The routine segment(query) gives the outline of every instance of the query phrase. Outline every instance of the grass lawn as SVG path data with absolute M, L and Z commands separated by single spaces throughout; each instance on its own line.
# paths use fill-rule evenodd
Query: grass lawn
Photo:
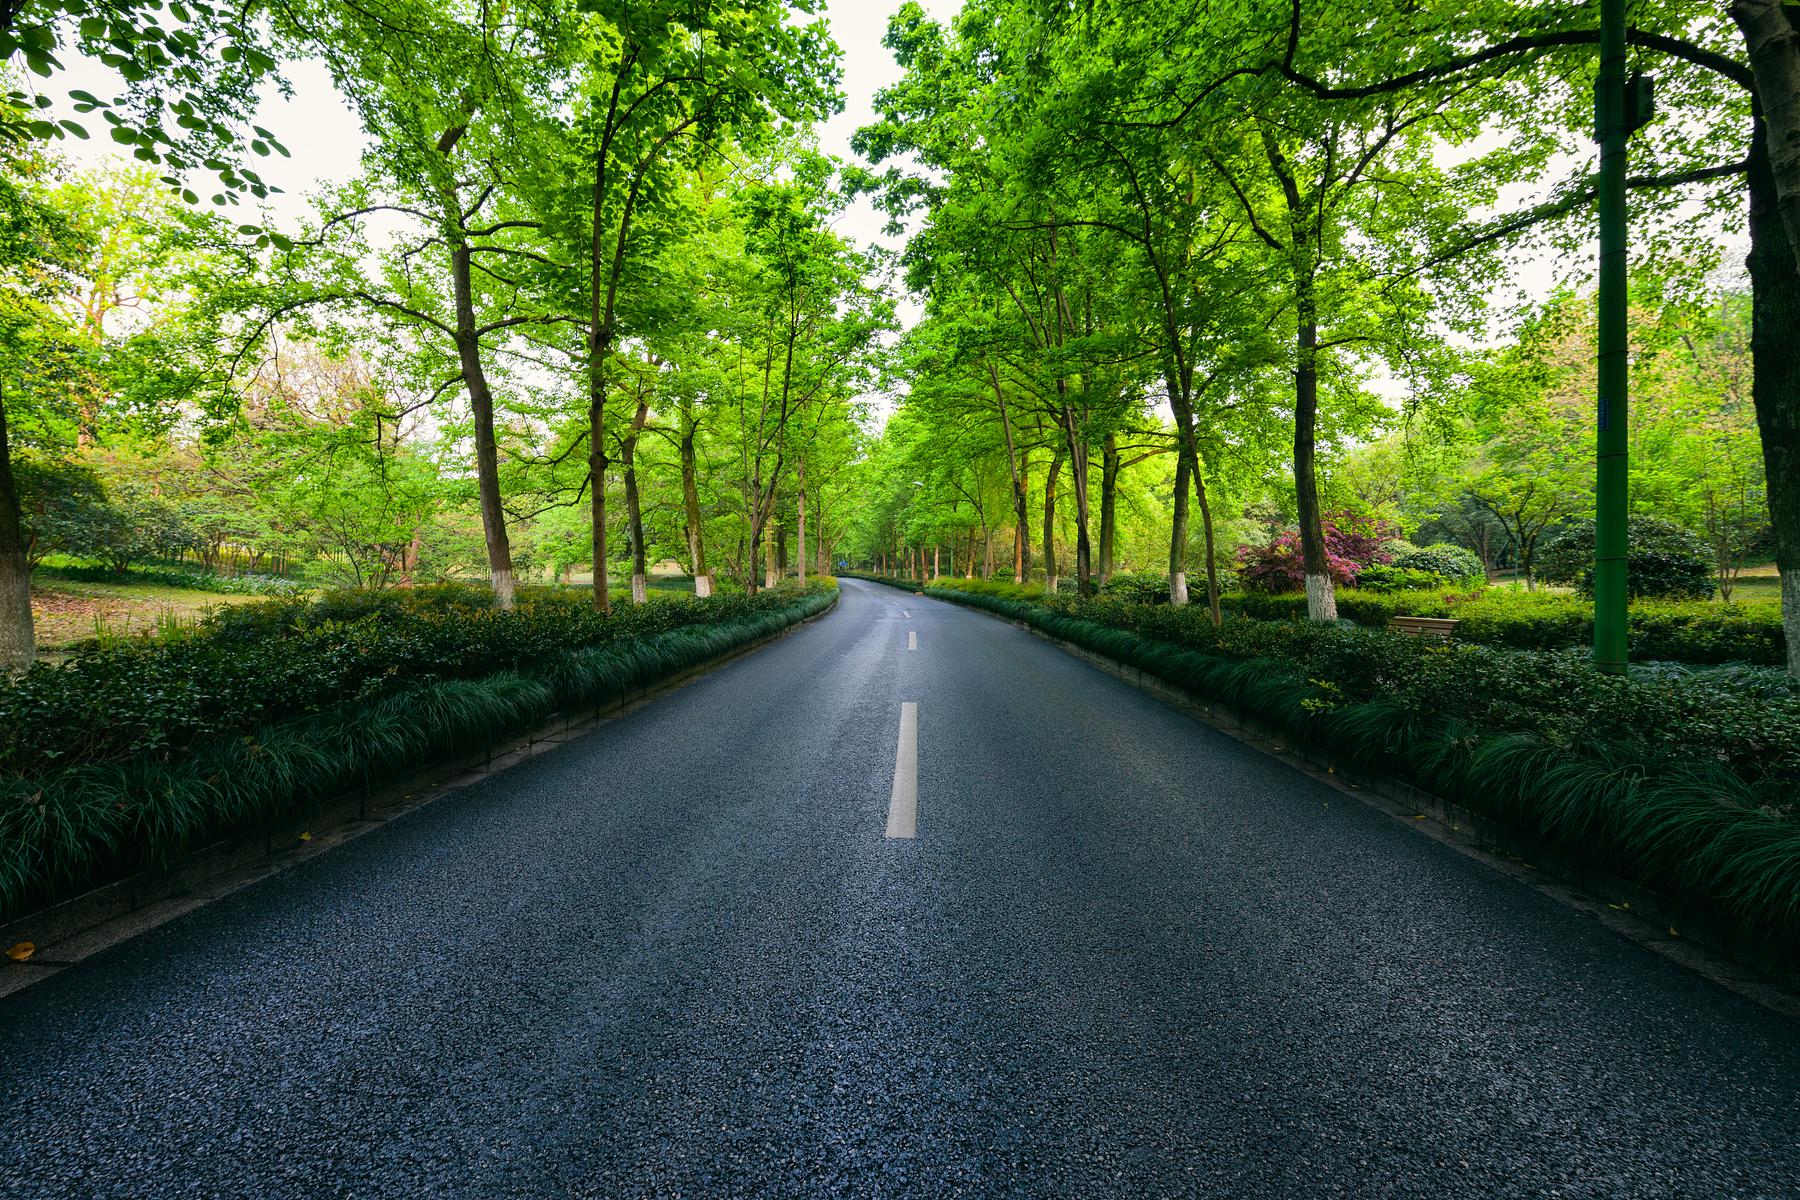
M 1747 602 L 1761 600 L 1778 601 L 1780 597 L 1780 577 L 1773 563 L 1760 566 L 1745 568 L 1736 578 L 1733 589 L 1733 602 Z
M 80 582 L 53 580 L 32 585 L 32 607 L 38 646 L 41 652 L 60 652 L 75 643 L 95 638 L 153 634 L 166 627 L 192 625 L 208 612 L 220 606 L 254 602 L 261 598 L 249 595 L 228 595 L 157 584 Z

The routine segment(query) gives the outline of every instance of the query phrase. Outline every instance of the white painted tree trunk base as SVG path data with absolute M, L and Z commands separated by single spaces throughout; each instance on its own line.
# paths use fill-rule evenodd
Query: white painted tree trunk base
M 1058 588 L 1058 578 L 1054 574 L 1046 576 L 1046 594 L 1053 595 L 1057 594 Z
M 497 606 L 504 611 L 511 611 L 515 605 L 515 578 L 512 571 L 491 571 L 491 584 L 496 597 Z
M 1321 622 L 1336 622 L 1338 616 L 1333 583 L 1329 575 L 1315 575 L 1309 574 L 1304 578 L 1308 604 L 1308 615 L 1310 620 Z
M 1170 601 L 1173 606 L 1186 606 L 1189 602 L 1189 595 L 1186 572 L 1174 572 L 1170 578 Z
M 645 575 L 640 573 L 633 573 L 631 580 L 631 597 L 634 604 L 641 605 L 647 602 L 647 579 Z
M 1782 619 L 1787 648 L 1788 672 L 1792 677 L 1800 679 L 1800 569 L 1781 571 Z
M 712 579 L 707 575 L 695 576 L 694 583 L 696 597 L 703 598 L 709 597 L 713 594 Z

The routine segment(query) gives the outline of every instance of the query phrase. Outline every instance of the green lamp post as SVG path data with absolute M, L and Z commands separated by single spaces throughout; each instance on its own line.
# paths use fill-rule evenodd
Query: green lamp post
M 1594 658 L 1598 670 L 1622 675 L 1627 669 L 1628 451 L 1627 229 L 1626 198 L 1627 138 L 1650 119 L 1652 108 L 1650 79 L 1641 75 L 1627 76 L 1625 0 L 1601 0 L 1600 69 L 1596 89 L 1596 135 L 1601 145 L 1598 197 L 1600 245 L 1598 306 L 1596 540 L 1594 572 Z

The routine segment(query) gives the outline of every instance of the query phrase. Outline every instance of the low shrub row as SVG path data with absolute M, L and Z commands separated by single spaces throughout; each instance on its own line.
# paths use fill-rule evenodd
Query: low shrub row
M 1593 602 L 1566 594 L 1489 588 L 1478 593 L 1431 590 L 1385 592 L 1343 588 L 1336 593 L 1339 616 L 1363 626 L 1383 627 L 1396 615 L 1458 618 L 1457 639 L 1490 646 L 1543 650 L 1590 645 L 1593 636 Z M 1786 645 L 1777 601 L 1726 605 L 1707 601 L 1645 600 L 1633 602 L 1630 612 L 1630 651 L 1634 659 L 1710 664 L 1738 662 L 1776 666 L 1785 662 Z M 1264 620 L 1304 620 L 1307 611 L 1305 595 L 1249 593 L 1223 597 L 1224 610 Z
M 1228 705 L 1315 744 L 1467 806 L 1563 855 L 1708 910 L 1766 951 L 1800 952 L 1800 685 L 1775 671 L 1742 667 L 1695 671 L 1664 667 L 1622 678 L 1598 675 L 1579 652 L 1516 652 L 1470 644 L 1413 639 L 1375 629 L 1229 618 L 1215 629 L 1202 609 L 1006 594 L 1002 587 L 955 580 L 934 585 L 931 594 L 1007 616 Z
M 788 588 L 736 603 L 670 602 L 610 618 L 569 615 L 565 642 L 553 646 L 544 627 L 554 619 L 539 611 L 504 614 L 421 597 L 335 598 L 330 604 L 373 610 L 347 624 L 308 609 L 298 615 L 294 638 L 308 631 L 362 631 L 348 642 L 299 640 L 310 651 L 342 650 L 341 660 L 325 665 L 335 678 L 360 678 L 344 670 L 372 635 L 383 651 L 364 662 L 386 664 L 318 712 L 225 733 L 191 736 L 178 754 L 166 739 L 151 752 L 90 758 L 78 764 L 0 777 L 0 920 L 144 868 L 163 865 L 194 848 L 362 787 L 378 785 L 429 762 L 495 742 L 560 710 L 605 704 L 826 609 L 835 599 L 835 583 L 825 579 L 800 592 Z M 395 671 L 389 640 L 364 628 L 431 614 L 439 650 L 458 643 L 468 649 L 464 667 L 491 662 L 497 646 L 533 649 L 507 666 L 464 677 Z M 215 627 L 198 641 L 234 645 L 225 628 Z M 436 626 L 458 623 L 470 626 L 461 644 Z M 512 624 L 525 631 L 516 638 L 499 631 Z M 234 644 L 247 651 L 258 643 L 244 637 Z M 573 640 L 577 629 L 591 634 L 584 643 Z
M 0 690 L 0 775 L 36 774 L 59 766 L 182 753 L 196 741 L 330 708 L 351 699 L 370 700 L 426 681 L 474 678 L 527 667 L 556 654 L 613 641 L 651 636 L 684 627 L 750 619 L 792 603 L 792 591 L 701 600 L 664 593 L 648 606 L 615 605 L 608 615 L 593 611 L 586 590 L 572 596 L 543 592 L 502 613 L 487 588 L 442 585 L 401 591 L 339 592 L 222 609 L 185 637 L 97 647 L 58 665 L 42 664 Z
M 1568 594 L 1492 587 L 1474 592 L 1439 589 L 1394 591 L 1342 588 L 1336 591 L 1339 618 L 1367 627 L 1384 629 L 1393 616 L 1457 617 L 1457 640 L 1524 651 L 1588 647 L 1592 643 L 1593 602 Z M 1725 604 L 1706 601 L 1636 600 L 1630 610 L 1630 652 L 1634 660 L 1710 664 L 1740 663 L 1774 666 L 1786 663 L 1786 643 L 1778 600 Z M 1269 621 L 1304 621 L 1308 609 L 1304 593 L 1230 593 L 1220 598 L 1223 612 Z M 1151 575 L 1116 576 L 1100 595 L 1149 605 L 1166 602 L 1167 578 Z M 1044 599 L 1043 585 L 997 580 L 955 579 L 940 582 L 971 594 L 1034 600 Z M 1196 606 L 1204 606 L 1204 581 L 1191 593 Z M 1059 601 L 1070 594 L 1059 590 Z

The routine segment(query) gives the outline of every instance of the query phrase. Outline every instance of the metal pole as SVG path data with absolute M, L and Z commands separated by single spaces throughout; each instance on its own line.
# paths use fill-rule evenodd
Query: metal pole
M 1601 58 L 1596 97 L 1597 133 L 1601 146 L 1598 187 L 1599 257 L 1597 399 L 1596 553 L 1594 567 L 1594 660 L 1598 671 L 1623 675 L 1627 668 L 1628 432 L 1626 146 L 1631 126 L 1627 108 L 1625 0 L 1601 0 Z

